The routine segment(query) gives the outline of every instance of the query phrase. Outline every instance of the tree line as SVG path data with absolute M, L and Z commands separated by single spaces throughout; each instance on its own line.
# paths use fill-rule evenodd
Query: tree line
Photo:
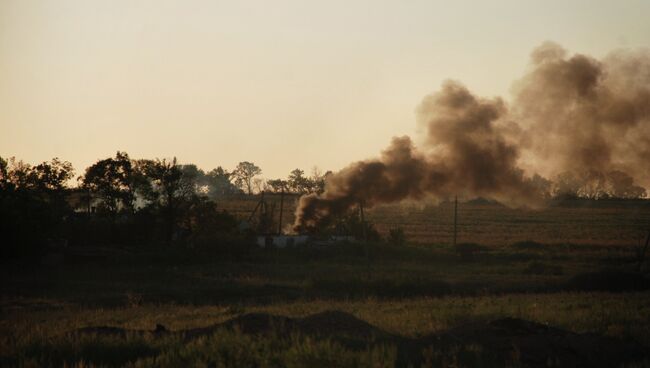
M 90 244 L 108 244 L 152 246 L 180 244 L 185 246 L 227 248 L 231 251 L 246 249 L 246 230 L 242 229 L 240 221 L 216 204 L 219 199 L 231 197 L 246 196 L 261 192 L 293 194 L 322 193 L 325 189 L 325 183 L 331 172 L 322 173 L 316 169 L 309 176 L 301 169 L 292 170 L 286 178 L 266 180 L 261 177 L 262 170 L 252 162 L 242 161 L 231 171 L 219 167 L 206 172 L 192 164 L 179 164 L 176 159 L 133 159 L 125 152 L 117 152 L 115 156 L 98 160 L 77 177 L 71 163 L 56 158 L 33 166 L 20 160 L 0 158 L 0 249 L 3 256 L 16 256 L 32 254 L 45 251 L 47 247 L 62 243 L 73 245 Z M 552 182 L 538 176 L 534 178 L 535 183 L 547 193 L 549 198 L 583 198 L 596 199 L 619 198 L 645 198 L 645 188 L 635 185 L 631 176 L 619 171 L 607 173 L 563 173 Z M 337 223 L 342 233 L 369 232 L 359 230 L 361 225 L 355 224 L 354 215 Z
M 240 162 L 231 172 L 219 167 L 206 172 L 191 164 L 179 164 L 176 159 L 133 159 L 125 152 L 117 152 L 115 156 L 98 160 L 77 177 L 74 186 L 75 172 L 71 163 L 57 158 L 33 166 L 15 158 L 0 158 L 0 229 L 2 233 L 2 255 L 17 256 L 41 252 L 58 242 L 77 244 L 181 244 L 198 247 L 219 244 L 236 246 L 242 239 L 238 220 L 231 214 L 217 207 L 217 199 L 254 194 L 261 191 L 292 193 L 323 192 L 326 175 L 317 171 L 307 177 L 302 169 L 293 170 L 286 179 L 265 180 L 260 177 L 262 170 L 252 162 Z

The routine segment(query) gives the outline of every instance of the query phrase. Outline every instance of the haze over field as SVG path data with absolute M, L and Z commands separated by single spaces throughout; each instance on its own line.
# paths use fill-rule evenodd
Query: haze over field
M 438 90 L 446 79 L 458 80 L 478 99 L 502 96 L 506 105 L 527 106 L 510 98 L 511 83 L 527 72 L 530 50 L 550 39 L 571 51 L 605 61 L 610 51 L 621 48 L 636 50 L 650 46 L 650 4 L 646 1 L 492 2 L 377 1 L 306 3 L 301 1 L 249 2 L 189 1 L 141 1 L 93 2 L 77 0 L 7 1 L 0 2 L 0 156 L 17 156 L 29 162 L 41 162 L 57 156 L 71 161 L 79 171 L 118 150 L 129 152 L 134 157 L 176 157 L 208 169 L 220 165 L 230 169 L 243 159 L 257 163 L 267 178 L 282 177 L 295 167 L 339 170 L 354 161 L 375 156 L 395 136 L 416 136 L 416 109 L 423 96 Z M 542 156 L 555 147 L 537 147 L 533 141 L 531 150 Z M 537 165 L 543 176 L 550 171 Z

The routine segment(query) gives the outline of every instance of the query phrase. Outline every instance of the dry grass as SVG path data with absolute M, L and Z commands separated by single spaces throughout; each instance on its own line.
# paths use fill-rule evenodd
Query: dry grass
M 279 339 L 255 338 L 226 332 L 189 344 L 173 339 L 151 340 L 133 337 L 125 341 L 106 339 L 76 339 L 64 335 L 77 328 L 102 325 L 151 330 L 159 323 L 174 331 L 212 325 L 249 312 L 263 312 L 299 318 L 329 309 L 347 312 L 393 334 L 418 337 L 466 323 L 513 316 L 578 332 L 590 332 L 636 341 L 650 347 L 650 291 L 582 292 L 597 285 L 584 285 L 584 289 L 567 288 L 574 276 L 600 269 L 627 271 L 635 269 L 633 246 L 650 222 L 650 210 L 645 202 L 611 202 L 587 207 L 550 207 L 541 211 L 515 210 L 487 204 L 460 204 L 460 240 L 479 252 L 468 262 L 449 246 L 452 208 L 448 203 L 437 206 L 384 206 L 368 211 L 368 216 L 382 233 L 396 226 L 404 227 L 408 241 L 404 247 L 370 243 L 368 260 L 364 244 L 344 244 L 326 249 L 255 250 L 234 256 L 170 249 L 115 256 L 100 263 L 77 262 L 55 267 L 4 265 L 1 270 L 0 329 L 0 365 L 40 366 L 69 364 L 79 366 L 108 365 L 160 366 L 195 365 L 219 362 L 222 366 L 392 366 L 395 361 L 395 347 L 377 346 L 363 351 L 351 350 L 333 341 L 316 341 L 293 336 Z M 477 353 L 473 347 L 461 347 L 455 352 L 430 352 L 438 365 L 474 366 L 481 358 L 462 358 Z M 220 204 L 243 218 L 255 204 L 255 200 L 238 200 Z M 285 223 L 291 223 L 292 211 L 286 211 Z
M 576 200 L 559 203 L 550 203 L 548 207 L 537 210 L 509 208 L 495 204 L 483 203 L 459 203 L 459 241 L 476 243 L 492 246 L 508 245 L 520 241 L 533 240 L 544 243 L 557 243 L 611 245 L 633 245 L 644 235 L 650 225 L 650 201 L 644 200 L 634 201 L 618 200 L 598 201 Z M 446 202 L 438 204 L 419 202 L 390 205 L 383 205 L 367 210 L 367 219 L 374 223 L 383 236 L 387 236 L 390 228 L 401 227 L 405 230 L 407 239 L 412 242 L 425 243 L 450 243 L 452 238 L 453 220 L 453 204 Z M 241 218 L 248 218 L 259 198 L 242 198 L 235 200 L 221 201 L 219 205 Z M 292 224 L 298 196 L 285 197 L 283 224 Z M 275 203 L 277 215 L 279 208 L 279 196 L 266 195 L 268 203 Z

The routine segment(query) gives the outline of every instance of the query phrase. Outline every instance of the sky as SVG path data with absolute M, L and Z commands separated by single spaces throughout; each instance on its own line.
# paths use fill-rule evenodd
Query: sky
M 523 0 L 500 1 L 317 1 L 295 0 L 254 1 L 32 0 L 0 0 L 0 156 L 19 158 L 34 164 L 56 157 L 72 162 L 79 176 L 91 163 L 124 150 L 133 158 L 176 158 L 183 163 L 193 163 L 206 170 L 221 166 L 230 170 L 240 161 L 252 161 L 262 168 L 265 178 L 285 177 L 293 168 L 339 170 L 352 161 L 375 157 L 395 136 L 416 135 L 415 109 L 425 95 L 438 90 L 444 79 L 458 80 L 482 97 L 503 96 L 507 101 L 512 83 L 526 71 L 531 50 L 549 39 L 574 52 L 600 57 L 615 49 L 650 47 L 650 1 L 632 0 L 529 1 Z

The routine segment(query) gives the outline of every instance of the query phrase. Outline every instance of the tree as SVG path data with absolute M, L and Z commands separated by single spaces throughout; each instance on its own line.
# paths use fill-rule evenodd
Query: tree
M 286 180 L 278 179 L 267 180 L 267 185 L 270 187 L 273 192 L 277 193 L 284 192 L 288 192 L 288 183 Z
M 560 198 L 577 198 L 580 190 L 581 184 L 578 178 L 572 173 L 567 171 L 568 172 L 563 172 L 557 175 L 555 179 L 552 191 L 553 197 Z
M 8 172 L 8 161 L 0 156 L 0 190 L 2 190 L 6 189 L 9 183 Z
M 145 169 L 146 176 L 151 180 L 153 192 L 157 202 L 162 208 L 166 226 L 165 237 L 168 245 L 170 244 L 175 230 L 177 218 L 179 217 L 179 209 L 183 201 L 196 198 L 196 177 L 191 169 L 187 170 L 184 176 L 183 166 L 177 164 L 175 156 L 171 161 L 157 159 L 146 162 Z
M 549 198 L 551 195 L 552 182 L 549 180 L 535 173 L 531 179 L 531 183 L 533 187 L 537 190 L 539 194 L 545 198 Z
M 34 167 L 12 158 L 8 161 L 0 157 L 0 188 L 7 190 L 12 190 L 16 189 L 24 192 L 33 197 L 37 197 L 42 200 L 49 201 L 53 208 L 61 209 L 66 207 L 64 192 L 67 186 L 67 182 L 73 177 L 74 171 L 70 162 L 62 161 L 58 158 L 54 158 L 50 161 L 45 161 Z
M 312 171 L 312 175 L 309 180 L 310 184 L 310 189 L 309 191 L 314 193 L 321 194 L 325 191 L 325 186 L 327 178 L 332 175 L 332 171 L 328 171 L 323 174 L 321 172 L 317 167 L 314 167 Z
M 264 191 L 268 189 L 268 185 L 266 181 L 262 178 L 254 178 L 253 181 L 253 186 L 256 192 L 259 192 L 257 193 Z
M 241 190 L 231 183 L 231 178 L 233 175 L 219 166 L 215 169 L 206 174 L 205 180 L 208 188 L 207 195 L 211 198 L 217 198 L 237 194 Z
M 74 171 L 71 163 L 67 161 L 62 161 L 57 158 L 53 158 L 50 162 L 44 162 L 34 167 L 30 175 L 32 184 L 42 190 L 49 191 L 60 192 L 65 189 L 67 183 L 74 175 Z
M 232 173 L 235 179 L 235 184 L 244 191 L 244 188 L 250 196 L 253 192 L 253 178 L 258 175 L 262 173 L 261 169 L 253 163 L 245 161 L 244 162 L 240 162 Z
M 99 196 L 105 209 L 114 216 L 121 207 L 132 209 L 135 196 L 134 180 L 132 163 L 127 153 L 117 151 L 115 158 L 101 160 L 86 169 L 85 175 L 82 179 L 82 187 Z
M 178 167 L 181 172 L 181 187 L 186 197 L 205 194 L 207 191 L 206 178 L 206 174 L 194 164 L 187 164 L 185 165 L 178 165 Z
M 289 175 L 288 179 L 288 183 L 289 187 L 293 192 L 298 193 L 304 193 L 309 191 L 310 187 L 310 183 L 308 178 L 304 177 L 304 171 L 299 169 L 294 169 Z
M 25 163 L 21 160 L 16 161 L 15 157 L 11 157 L 8 161 L 6 177 L 6 181 L 12 184 L 13 187 L 17 189 L 26 189 L 31 186 L 32 182 L 31 181 L 32 177 L 31 173 L 32 169 L 30 164 Z
M 3 256 L 34 255 L 42 252 L 47 244 L 61 236 L 61 225 L 66 217 L 70 214 L 70 208 L 65 198 L 65 191 L 68 181 L 73 175 L 72 165 L 68 162 L 60 160 L 56 158 L 48 162 L 44 162 L 34 167 L 12 158 L 8 161 L 0 157 L 0 232 L 2 239 L 0 250 Z
M 617 198 L 624 198 L 628 199 L 635 198 L 644 198 L 647 194 L 645 188 L 635 185 L 633 178 L 627 174 L 621 171 L 616 170 L 608 173 L 607 178 L 610 196 Z

